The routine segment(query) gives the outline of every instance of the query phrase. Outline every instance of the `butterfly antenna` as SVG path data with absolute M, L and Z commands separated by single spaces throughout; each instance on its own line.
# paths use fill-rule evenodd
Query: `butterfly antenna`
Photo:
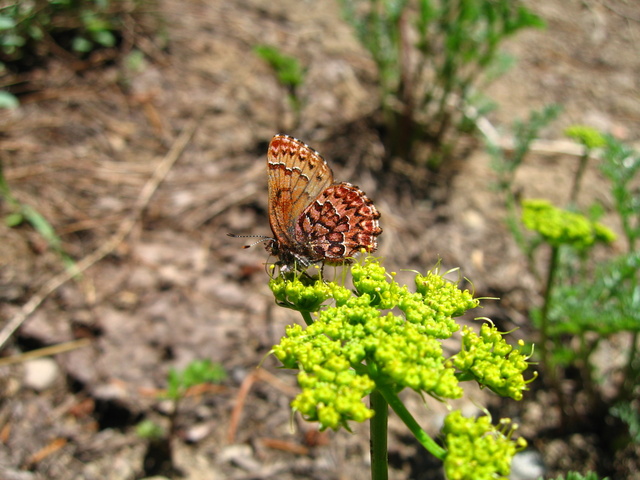
M 265 241 L 272 240 L 273 238 L 268 236 L 260 235 L 238 235 L 230 233 L 227 233 L 227 236 L 234 238 L 259 238 L 259 240 L 255 241 L 255 242 L 248 245 L 245 245 L 241 248 L 245 249 L 249 248 L 257 244 L 261 243 Z

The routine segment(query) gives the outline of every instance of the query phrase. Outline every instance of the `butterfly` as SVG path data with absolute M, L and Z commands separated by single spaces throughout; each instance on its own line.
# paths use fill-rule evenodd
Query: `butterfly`
M 273 137 L 269 145 L 267 155 L 268 193 L 268 217 L 274 237 L 267 239 L 266 249 L 278 258 L 282 271 L 303 269 L 317 262 L 340 264 L 348 263 L 352 257 L 363 249 L 368 253 L 377 249 L 377 236 L 383 233 L 378 221 L 380 215 L 373 203 L 358 187 L 346 182 L 336 183 L 331 169 L 320 154 L 299 140 L 287 135 L 280 134 Z

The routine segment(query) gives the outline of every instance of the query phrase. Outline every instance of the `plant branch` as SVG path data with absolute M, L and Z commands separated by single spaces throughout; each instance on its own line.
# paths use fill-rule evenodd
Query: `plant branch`
M 443 461 L 446 455 L 446 451 L 440 446 L 424 431 L 399 398 L 396 393 L 387 387 L 382 387 L 378 386 L 379 391 L 389 405 L 405 424 L 423 447 L 437 458 Z

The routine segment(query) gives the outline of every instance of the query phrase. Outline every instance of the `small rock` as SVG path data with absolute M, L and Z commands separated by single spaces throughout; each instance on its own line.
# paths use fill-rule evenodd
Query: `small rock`
M 195 443 L 199 442 L 209 435 L 212 429 L 211 423 L 202 423 L 190 427 L 185 433 L 184 438 L 187 442 L 191 443 Z
M 37 474 L 32 472 L 22 471 L 6 468 L 0 468 L 0 477 L 4 480 L 37 480 Z
M 511 471 L 510 480 L 535 480 L 544 476 L 546 474 L 541 455 L 537 452 L 532 450 L 528 450 L 517 454 L 513 458 L 511 466 Z
M 260 464 L 253 456 L 253 452 L 250 446 L 245 444 L 235 444 L 233 445 L 229 445 L 222 450 L 218 456 L 218 460 L 223 463 L 231 463 L 248 472 L 254 472 L 260 470 Z
M 53 359 L 44 357 L 25 362 L 24 367 L 24 382 L 26 386 L 37 391 L 41 391 L 46 389 L 53 385 L 59 374 L 59 369 L 57 364 Z

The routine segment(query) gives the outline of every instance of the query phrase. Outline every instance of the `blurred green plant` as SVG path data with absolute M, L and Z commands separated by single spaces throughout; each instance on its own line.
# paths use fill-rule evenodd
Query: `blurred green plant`
M 283 54 L 278 48 L 267 45 L 259 45 L 254 47 L 254 51 L 257 55 L 268 63 L 274 71 L 281 86 L 286 90 L 288 99 L 294 113 L 296 126 L 298 124 L 302 106 L 302 100 L 299 95 L 299 87 L 303 84 L 305 76 L 305 70 L 296 58 Z
M 594 128 L 582 125 L 572 125 L 565 130 L 565 135 L 581 143 L 584 149 L 584 153 L 580 156 L 578 168 L 575 175 L 570 197 L 570 204 L 575 204 L 577 200 L 577 195 L 581 188 L 582 179 L 590 158 L 594 149 L 605 147 L 605 138 Z
M 544 27 L 544 22 L 517 0 L 415 0 L 342 0 L 344 16 L 354 28 L 361 43 L 371 54 L 378 68 L 378 82 L 389 160 L 397 156 L 417 164 L 416 142 L 430 141 L 436 147 L 427 164 L 434 169 L 439 168 L 447 151 L 453 142 L 448 140 L 449 133 L 465 123 L 465 113 L 472 99 L 477 96 L 476 89 L 483 81 L 488 82 L 508 64 L 498 50 L 502 42 L 520 30 L 531 27 Z
M 208 360 L 195 360 L 188 364 L 184 370 L 178 370 L 173 368 L 169 371 L 167 391 L 163 396 L 173 401 L 176 406 L 175 410 L 177 410 L 177 405 L 185 396 L 188 390 L 195 386 L 210 383 L 214 384 L 219 383 L 226 379 L 226 373 L 224 369 L 220 364 L 214 363 Z
M 19 105 L 19 101 L 16 96 L 6 91 L 0 91 L 0 109 L 16 109 Z
M 556 290 L 558 277 L 575 265 L 562 265 L 561 260 L 561 248 L 568 248 L 578 252 L 582 258 L 587 258 L 590 250 L 598 243 L 612 243 L 615 239 L 615 234 L 603 225 L 577 213 L 557 208 L 546 200 L 523 200 L 522 205 L 522 222 L 525 227 L 538 235 L 531 242 L 537 248 L 543 245 L 550 247 L 550 254 L 547 266 L 547 274 L 543 289 L 544 300 L 541 310 L 532 310 L 532 316 L 536 325 L 540 330 L 539 350 L 544 370 L 551 378 L 555 388 L 561 389 L 555 373 L 559 361 L 557 354 L 570 348 L 563 339 L 562 332 L 551 328 L 551 322 L 559 323 L 550 318 L 552 308 L 558 304 L 562 304 L 565 298 L 558 298 Z M 571 324 L 563 327 L 581 335 L 587 334 L 584 330 L 577 332 L 584 323 L 576 316 L 572 316 L 562 321 Z M 578 360 L 585 361 L 584 354 L 589 355 L 591 350 L 582 351 L 583 356 Z M 570 279 L 564 278 L 566 285 L 572 285 Z M 580 276 L 585 274 L 585 268 L 580 268 Z
M 483 322 L 478 333 L 466 326 L 461 329 L 455 319 L 480 304 L 468 290 L 462 290 L 435 269 L 424 275 L 416 274 L 414 289 L 398 284 L 376 259 L 370 257 L 349 267 L 353 288 L 291 272 L 273 278 L 270 282 L 277 304 L 300 312 L 307 326 L 290 325 L 280 343 L 271 350 L 285 367 L 299 370 L 298 381 L 302 391 L 291 404 L 293 410 L 301 413 L 305 420 L 319 422 L 321 429 L 349 429 L 349 422 L 370 421 L 372 466 L 372 479 L 386 479 L 388 474 L 386 443 L 388 406 L 392 408 L 424 448 L 443 462 L 448 478 L 460 480 L 507 479 L 512 456 L 526 446 L 524 439 L 513 440 L 516 427 L 507 419 L 494 426 L 488 416 L 473 419 L 465 418 L 455 410 L 446 417 L 442 432 L 444 447 L 440 446 L 419 425 L 397 395 L 407 387 L 422 395 L 429 395 L 441 401 L 458 398 L 465 394 L 459 383 L 472 380 L 502 396 L 520 400 L 528 387 L 523 375 L 529 364 L 521 343 L 516 347 L 507 344 L 502 333 L 489 322 Z M 461 350 L 452 356 L 445 355 L 442 344 L 458 332 Z M 369 408 L 362 401 L 367 395 L 371 398 Z
M 136 425 L 136 429 L 135 430 L 138 437 L 152 441 L 156 441 L 161 439 L 165 437 L 166 433 L 164 428 L 160 425 L 149 419 L 145 419 Z
M 519 217 L 519 191 L 514 186 L 516 173 L 529 153 L 533 141 L 539 136 L 539 132 L 557 118 L 562 108 L 557 105 L 548 105 L 539 111 L 532 111 L 526 121 L 516 120 L 512 126 L 514 142 L 513 148 L 508 151 L 486 139 L 486 147 L 491 157 L 491 167 L 497 175 L 497 180 L 495 187 L 502 196 L 506 209 L 506 224 L 521 250 L 526 254 L 531 271 L 539 278 L 535 264 L 532 258 L 532 248 L 525 236 Z
M 31 225 L 36 232 L 45 240 L 49 247 L 59 255 L 66 268 L 70 269 L 74 267 L 75 263 L 73 259 L 67 254 L 62 245 L 62 241 L 49 221 L 33 207 L 25 203 L 19 201 L 12 193 L 4 175 L 2 160 L 0 160 L 0 197 L 7 205 L 9 212 L 4 218 L 4 222 L 8 227 L 13 228 L 17 227 L 26 222 Z
M 169 415 L 169 425 L 167 429 L 150 419 L 143 420 L 136 427 L 136 432 L 138 436 L 149 441 L 149 445 L 145 460 L 144 470 L 147 475 L 157 475 L 177 472 L 174 455 L 173 442 L 177 435 L 177 421 L 181 402 L 188 396 L 191 389 L 208 384 L 218 384 L 226 379 L 226 372 L 222 366 L 208 360 L 195 360 L 190 363 L 182 370 L 170 369 L 167 378 L 167 390 L 159 395 L 158 399 L 168 399 L 172 403 Z
M 120 52 L 111 47 L 123 46 L 122 50 L 126 52 L 135 45 L 137 37 L 147 32 L 152 32 L 155 38 L 161 38 L 161 20 L 150 7 L 155 0 L 93 0 L 89 1 L 69 0 L 16 0 L 0 2 L 0 73 L 18 73 L 29 70 L 43 63 L 50 57 L 61 58 L 70 63 L 87 57 L 96 50 L 110 48 L 112 53 L 94 58 L 96 62 L 117 56 Z M 0 98 L 0 108 L 11 108 L 17 105 L 12 77 L 8 77 L 3 86 L 6 90 Z
M 570 472 L 565 476 L 558 476 L 555 480 L 609 480 L 609 477 L 601 477 L 597 475 L 597 474 L 593 472 L 589 472 L 584 476 L 577 472 Z M 544 480 L 541 476 L 538 480 Z
M 44 56 L 55 48 L 52 43 L 63 34 L 69 35 L 68 45 L 73 52 L 86 53 L 100 47 L 111 47 L 115 45 L 120 31 L 124 28 L 122 14 L 129 11 L 134 4 L 120 0 L 98 0 L 83 2 L 72 0 L 48 0 L 30 1 L 18 0 L 0 8 L 0 49 L 4 62 L 21 59 L 27 52 L 35 53 L 39 56 Z
M 543 302 L 541 308 L 531 308 L 531 317 L 540 332 L 539 353 L 546 379 L 556 392 L 563 425 L 570 424 L 577 414 L 572 408 L 573 400 L 564 397 L 577 393 L 563 388 L 564 371 L 580 372 L 584 406 L 591 412 L 607 411 L 627 424 L 630 441 L 635 441 L 634 426 L 640 423 L 638 417 L 625 414 L 637 410 L 633 403 L 639 393 L 640 359 L 637 348 L 640 325 L 640 254 L 636 249 L 640 232 L 640 191 L 637 187 L 640 168 L 640 154 L 612 137 L 585 126 L 577 125 L 567 129 L 565 133 L 583 145 L 583 150 L 567 202 L 568 207 L 575 210 L 582 183 L 582 177 L 590 159 L 597 158 L 602 172 L 609 182 L 614 210 L 627 242 L 627 251 L 615 257 L 594 262 L 593 250 L 598 243 L 609 244 L 616 238 L 612 231 L 595 221 L 605 211 L 602 205 L 594 203 L 585 215 L 556 207 L 544 200 L 518 200 L 518 189 L 514 184 L 515 173 L 529 149 L 530 141 L 524 141 L 516 134 L 517 153 L 509 156 L 496 146 L 490 146 L 494 168 L 498 175 L 498 188 L 504 195 L 510 229 L 529 261 L 530 270 L 540 281 Z M 600 344 L 612 335 L 629 335 L 629 346 L 624 362 L 619 368 L 622 375 L 612 396 L 610 384 L 606 399 L 601 387 L 602 378 L 592 359 Z M 534 262 L 544 248 L 548 252 L 544 275 L 539 275 Z M 535 114 L 528 123 L 534 127 L 544 124 L 550 116 Z M 528 127 L 524 139 L 533 139 L 537 134 L 537 128 Z
M 640 154 L 632 148 L 619 141 L 611 136 L 605 136 L 605 145 L 600 169 L 609 180 L 611 185 L 611 193 L 614 200 L 614 206 L 619 217 L 626 240 L 628 252 L 635 252 L 640 236 L 640 189 L 637 184 L 640 170 Z

